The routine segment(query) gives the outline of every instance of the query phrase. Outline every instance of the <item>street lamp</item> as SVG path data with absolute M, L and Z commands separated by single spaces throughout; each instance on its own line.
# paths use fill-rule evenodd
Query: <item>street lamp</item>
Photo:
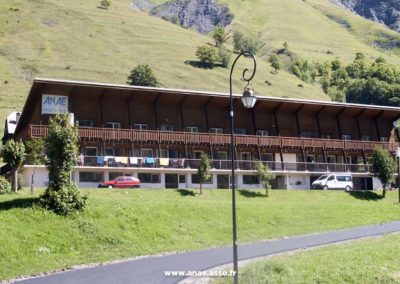
M 247 108 L 251 108 L 255 106 L 256 100 L 253 90 L 250 83 L 254 76 L 256 71 L 256 61 L 255 57 L 252 53 L 248 52 L 241 52 L 236 58 L 233 63 L 231 68 L 230 75 L 230 112 L 229 112 L 231 128 L 231 157 L 232 179 L 232 211 L 233 233 L 233 259 L 235 275 L 234 276 L 234 283 L 238 284 L 238 266 L 237 243 L 237 237 L 236 214 L 236 208 L 235 185 L 235 168 L 234 163 L 236 158 L 234 134 L 234 113 L 232 93 L 232 76 L 235 65 L 239 58 L 244 55 L 253 58 L 253 71 L 250 77 L 245 77 L 248 70 L 247 68 L 243 70 L 242 76 L 243 80 L 247 82 L 247 84 L 244 90 L 243 95 L 241 99 L 243 104 Z
M 400 147 L 397 146 L 396 151 L 397 164 L 398 176 L 398 192 L 399 204 L 400 202 Z M 395 131 L 399 129 L 400 127 L 400 119 L 395 121 L 394 120 L 393 124 Z M 399 138 L 400 140 L 400 137 L 398 137 Z M 399 140 L 398 143 L 400 142 Z

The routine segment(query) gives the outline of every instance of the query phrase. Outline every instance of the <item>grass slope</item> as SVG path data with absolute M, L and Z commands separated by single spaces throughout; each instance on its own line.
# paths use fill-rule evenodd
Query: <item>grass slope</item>
M 68 267 L 77 264 L 103 261 L 141 255 L 225 245 L 231 243 L 231 196 L 229 191 L 225 190 L 206 191 L 202 196 L 194 195 L 189 191 L 161 190 L 97 190 L 83 190 L 89 193 L 89 203 L 87 211 L 80 215 L 70 218 L 61 217 L 37 207 L 34 198 L 28 194 L 10 195 L 0 196 L 0 245 L 0 279 L 8 279 L 21 275 L 26 275 Z M 324 231 L 395 220 L 399 218 L 400 208 L 397 203 L 397 193 L 389 192 L 386 199 L 379 199 L 375 193 L 361 194 L 353 196 L 346 192 L 298 191 L 272 191 L 269 199 L 253 192 L 243 192 L 238 195 L 237 205 L 239 242 L 246 242 L 255 240 Z
M 194 31 L 185 29 L 158 18 L 131 9 L 128 0 L 114 0 L 109 10 L 98 9 L 99 0 L 80 1 L 38 0 L 34 1 L 18 0 L 2 0 L 0 6 L 0 122 L 11 110 L 21 109 L 32 80 L 35 76 L 119 83 L 125 83 L 130 70 L 138 64 L 149 64 L 154 70 L 162 85 L 166 87 L 229 92 L 229 69 L 217 67 L 212 70 L 194 67 L 189 63 L 197 60 L 195 53 L 197 46 L 212 42 L 210 37 L 203 36 Z M 304 84 L 304 88 L 297 87 L 302 81 L 283 71 L 276 75 L 271 74 L 272 68 L 260 59 L 254 85 L 256 92 L 264 95 L 327 99 L 318 86 Z M 243 60 L 237 67 L 234 83 L 236 92 L 243 92 L 243 83 L 239 80 L 242 70 L 249 61 Z M 265 80 L 271 81 L 272 85 L 265 84 Z
M 369 283 L 400 283 L 400 274 L 399 270 L 400 262 L 398 255 L 400 251 L 400 234 L 388 235 L 378 238 L 352 242 L 347 244 L 337 245 L 310 251 L 299 252 L 294 255 L 286 255 L 275 257 L 269 260 L 249 265 L 242 270 L 240 276 L 241 283 L 250 283 L 254 284 L 263 283 Z M 219 279 L 213 283 L 232 283 L 232 279 L 226 278 L 224 279 Z
M 2 0 L 0 6 L 0 121 L 11 111 L 21 109 L 32 81 L 35 76 L 119 83 L 125 83 L 130 70 L 138 64 L 149 64 L 154 70 L 163 87 L 219 91 L 228 92 L 228 69 L 218 67 L 211 70 L 195 67 L 191 63 L 196 62 L 195 52 L 198 45 L 212 42 L 211 38 L 183 28 L 142 12 L 134 11 L 130 6 L 130 0 L 114 0 L 109 10 L 98 9 L 99 0 L 80 1 L 40 0 L 31 1 L 19 0 Z M 261 95 L 328 100 L 319 86 L 306 84 L 284 70 L 275 76 L 266 60 L 273 51 L 281 47 L 284 41 L 288 42 L 294 58 L 281 58 L 286 65 L 297 57 L 315 60 L 328 60 L 338 56 L 346 61 L 352 60 L 356 52 L 363 52 L 372 58 L 383 56 L 396 65 L 400 63 L 399 50 L 385 51 L 372 47 L 371 43 L 375 41 L 400 40 L 400 35 L 378 24 L 363 19 L 332 4 L 327 0 L 254 0 L 250 1 L 234 0 L 220 0 L 228 4 L 235 16 L 230 30 L 242 29 L 257 37 L 264 45 L 260 52 L 260 58 L 254 84 L 256 92 Z M 241 92 L 244 84 L 238 79 L 246 63 L 244 59 L 237 67 L 234 83 L 234 92 Z M 334 54 L 327 54 L 328 50 Z

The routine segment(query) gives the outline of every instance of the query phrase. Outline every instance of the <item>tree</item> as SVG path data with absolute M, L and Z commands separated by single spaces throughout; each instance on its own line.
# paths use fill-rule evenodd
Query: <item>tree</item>
M 276 54 L 272 54 L 269 58 L 269 62 L 270 62 L 272 67 L 273 67 L 276 73 L 277 73 L 277 72 L 280 68 L 280 64 L 278 56 Z
M 210 170 L 211 167 L 210 162 L 208 155 L 203 153 L 201 156 L 200 161 L 200 163 L 198 169 L 198 174 L 200 185 L 200 194 L 202 194 L 202 187 L 203 183 L 207 182 L 210 178 L 211 177 Z
M 12 179 L 12 188 L 14 192 L 17 192 L 18 188 L 18 172 L 19 168 L 23 165 L 23 161 L 24 163 L 26 157 L 25 148 L 24 144 L 21 142 L 16 142 L 13 140 L 9 140 L 3 147 L 1 151 L 1 155 L 5 163 L 7 163 L 10 167 L 13 174 Z
M 155 87 L 159 86 L 159 82 L 157 81 L 156 77 L 153 72 L 149 65 L 145 64 L 146 65 L 138 65 L 134 68 L 132 70 L 129 76 L 128 77 L 128 82 L 126 82 L 130 85 L 142 86 Z
M 44 140 L 42 139 L 34 139 L 25 142 L 26 156 L 26 163 L 30 165 L 39 165 L 44 164 Z
M 213 38 L 215 42 L 215 46 L 218 47 L 219 47 L 223 44 L 228 40 L 228 37 L 224 28 L 224 27 L 219 26 L 215 28 L 212 33 L 212 38 Z
M 288 50 L 289 46 L 287 42 L 285 41 L 283 44 L 284 49 L 287 50 Z
M 200 62 L 209 67 L 212 68 L 218 60 L 218 56 L 217 56 L 215 48 L 206 44 L 201 46 L 197 47 L 196 56 L 199 58 Z
M 111 0 L 101 0 L 100 3 L 101 7 L 105 9 L 108 9 L 111 5 Z
M 46 189 L 40 200 L 42 206 L 61 215 L 68 215 L 74 212 L 82 211 L 86 205 L 87 196 L 81 196 L 79 190 L 75 184 L 71 182 L 71 173 L 78 160 L 78 131 L 77 126 L 71 126 L 68 114 L 61 114 L 50 120 L 48 134 L 44 140 L 44 145 L 47 156 L 45 162 L 48 172 L 49 181 Z
M 371 171 L 372 175 L 376 177 L 381 181 L 383 188 L 383 198 L 386 194 L 386 189 L 387 185 L 390 185 L 394 177 L 394 173 L 396 168 L 395 161 L 389 152 L 385 149 L 379 148 L 374 151 Z
M 275 175 L 271 173 L 269 168 L 268 165 L 264 165 L 260 160 L 258 163 L 257 161 L 256 167 L 257 175 L 265 190 L 266 191 L 265 194 L 268 198 L 269 194 L 269 190 L 271 189 L 271 180 L 272 182 L 275 178 Z
M 260 45 L 258 41 L 255 38 L 244 35 L 243 33 L 239 31 L 235 31 L 233 37 L 234 45 L 234 49 L 239 52 L 250 52 L 254 54 L 258 52 Z

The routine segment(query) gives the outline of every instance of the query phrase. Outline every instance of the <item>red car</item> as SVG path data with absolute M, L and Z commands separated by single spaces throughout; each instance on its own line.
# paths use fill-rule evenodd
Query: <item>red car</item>
M 140 186 L 140 181 L 138 178 L 129 176 L 121 176 L 112 180 L 103 182 L 98 185 L 98 188 L 139 188 Z

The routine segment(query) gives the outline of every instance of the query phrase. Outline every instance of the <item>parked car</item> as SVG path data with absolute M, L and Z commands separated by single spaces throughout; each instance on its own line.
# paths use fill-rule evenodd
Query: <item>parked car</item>
M 353 189 L 353 185 L 352 176 L 351 174 L 341 174 L 337 173 L 339 174 L 333 174 L 323 175 L 319 177 L 319 178 L 312 183 L 312 188 L 315 189 L 325 189 L 323 190 L 332 189 L 344 189 L 348 191 Z
M 103 182 L 98 185 L 98 188 L 139 188 L 140 186 L 140 181 L 138 178 L 129 176 L 121 176 L 112 180 Z

